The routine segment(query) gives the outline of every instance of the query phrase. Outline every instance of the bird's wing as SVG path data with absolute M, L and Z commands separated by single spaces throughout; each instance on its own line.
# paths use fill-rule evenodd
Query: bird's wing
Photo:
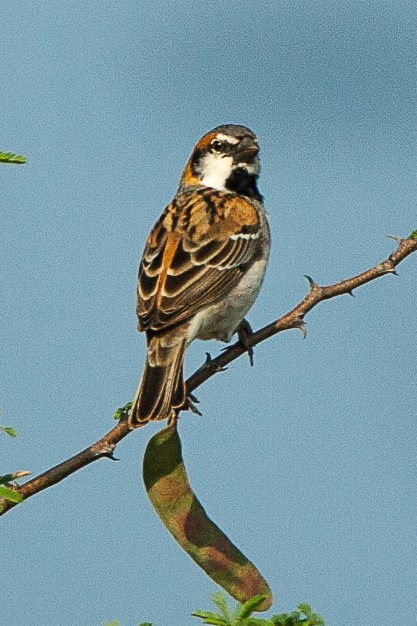
M 257 209 L 252 202 L 237 196 L 212 189 L 202 188 L 189 193 L 179 193 L 166 209 L 150 233 L 140 265 L 138 283 L 137 310 L 140 330 L 158 330 L 175 325 L 194 316 L 198 312 L 217 302 L 238 283 L 246 269 L 258 257 L 261 240 L 260 204 Z

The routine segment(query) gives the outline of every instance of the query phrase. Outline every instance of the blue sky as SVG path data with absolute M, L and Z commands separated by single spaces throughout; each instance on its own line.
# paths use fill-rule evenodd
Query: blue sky
M 1 422 L 16 427 L 18 439 L 1 438 L 1 473 L 26 468 L 37 474 L 80 450 L 110 429 L 113 410 L 133 397 L 144 359 L 145 341 L 135 330 L 135 285 L 138 263 L 148 231 L 174 193 L 191 148 L 203 133 L 220 123 L 245 123 L 259 135 L 263 170 L 260 185 L 270 217 L 273 245 L 266 281 L 249 318 L 255 329 L 291 309 L 306 293 L 305 273 L 326 284 L 356 274 L 386 257 L 395 245 L 385 235 L 406 235 L 417 226 L 416 185 L 415 2 L 315 1 L 112 2 L 16 3 L 4 0 L 0 10 L 1 148 L 27 155 L 27 166 L 0 167 L 1 211 Z M 274 612 L 293 609 L 298 602 L 310 602 L 331 626 L 378 625 L 383 615 L 412 617 L 416 612 L 416 340 L 417 259 L 411 256 L 399 268 L 399 277 L 388 276 L 358 290 L 355 298 L 342 297 L 320 305 L 307 317 L 308 339 L 292 330 L 256 348 L 254 369 L 243 358 L 198 391 L 204 418 L 184 413 L 179 428 L 189 477 L 207 512 L 264 574 L 274 592 Z M 208 608 L 215 586 L 172 540 L 152 509 L 141 482 L 141 463 L 146 442 L 159 426 L 151 425 L 125 439 L 115 452 L 120 462 L 99 461 L 2 518 L 2 597 L 11 600 L 1 611 L 7 626 L 99 625 L 102 620 L 119 618 L 124 626 L 148 620 L 159 626 L 192 626 L 192 610 Z M 216 354 L 221 344 L 194 342 L 187 359 L 188 373 L 200 365 L 207 349 Z

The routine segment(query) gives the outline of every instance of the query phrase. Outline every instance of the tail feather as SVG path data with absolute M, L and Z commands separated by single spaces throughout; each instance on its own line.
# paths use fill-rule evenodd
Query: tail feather
M 171 418 L 172 411 L 183 406 L 186 399 L 185 387 L 183 375 L 183 365 L 186 345 L 185 334 L 177 331 L 172 331 L 158 335 L 148 336 L 148 348 L 147 357 L 139 386 L 133 402 L 129 418 L 129 427 L 134 428 L 138 427 L 151 420 L 162 420 Z

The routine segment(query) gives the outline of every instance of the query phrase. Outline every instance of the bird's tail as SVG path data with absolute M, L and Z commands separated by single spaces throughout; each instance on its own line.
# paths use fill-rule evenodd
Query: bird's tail
M 178 328 L 160 333 L 149 334 L 147 338 L 148 342 L 147 356 L 140 383 L 135 397 L 133 401 L 129 419 L 129 428 L 136 428 L 151 420 L 163 420 L 175 417 L 175 410 L 180 408 L 185 404 L 186 396 L 183 372 L 183 366 L 186 344 L 185 333 Z

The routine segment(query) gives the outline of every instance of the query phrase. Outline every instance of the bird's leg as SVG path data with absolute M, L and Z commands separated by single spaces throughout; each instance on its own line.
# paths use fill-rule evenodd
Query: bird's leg
M 254 358 L 253 360 L 254 352 L 252 346 L 248 340 L 253 334 L 251 326 L 247 320 L 243 319 L 239 325 L 236 331 L 237 332 L 239 341 L 248 354 L 250 366 L 254 366 Z

